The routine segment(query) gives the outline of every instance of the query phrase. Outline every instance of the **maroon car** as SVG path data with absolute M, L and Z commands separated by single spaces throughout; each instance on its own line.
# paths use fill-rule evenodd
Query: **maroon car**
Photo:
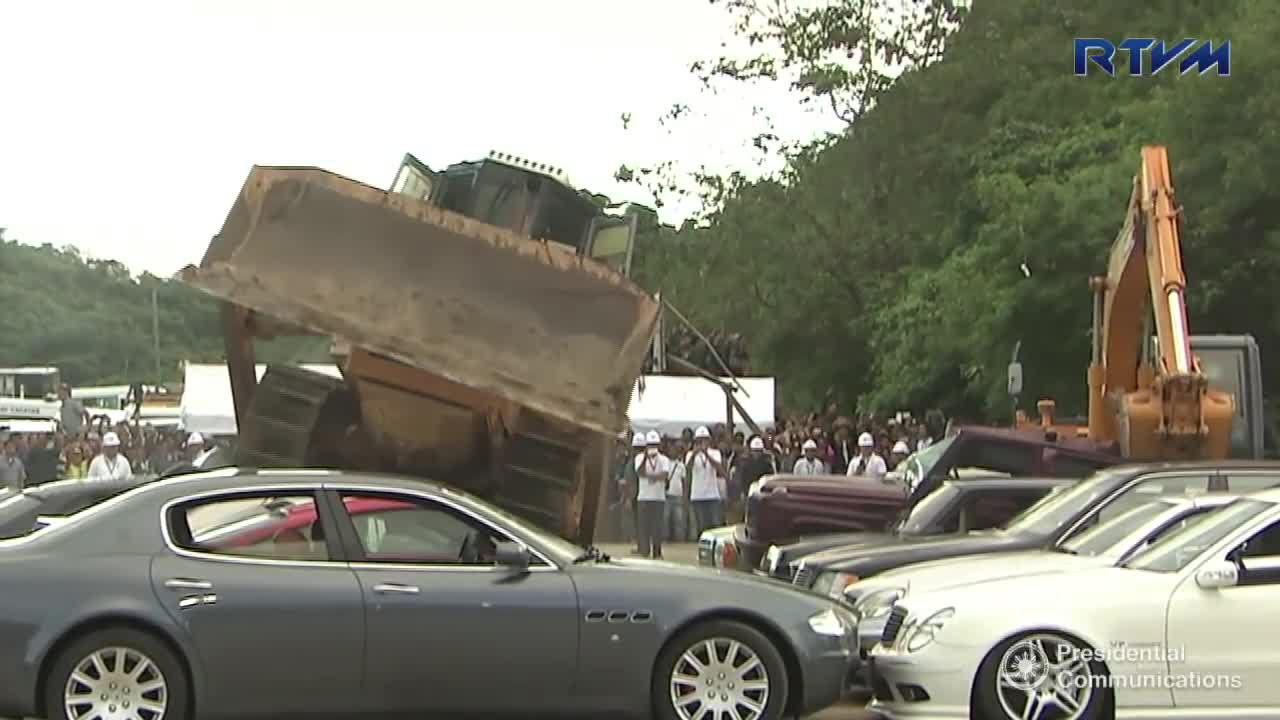
M 1054 434 L 964 425 L 951 435 L 908 457 L 895 472 L 880 481 L 840 476 L 773 475 L 756 484 L 748 496 L 745 522 L 741 525 L 709 531 L 703 538 L 714 538 L 734 560 L 724 565 L 748 570 L 757 568 L 770 545 L 789 544 L 801 537 L 833 533 L 889 530 L 901 514 L 948 479 L 974 473 L 1018 477 L 1054 477 L 1079 478 L 1122 461 L 1119 456 L 1099 449 L 1087 441 L 1057 438 Z

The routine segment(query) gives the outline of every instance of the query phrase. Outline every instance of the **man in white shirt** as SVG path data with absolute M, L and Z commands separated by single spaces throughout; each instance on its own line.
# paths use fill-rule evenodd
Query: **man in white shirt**
M 661 436 L 655 431 L 650 431 L 646 436 L 646 451 L 636 458 L 638 525 L 638 551 L 641 556 L 658 559 L 662 557 L 662 541 L 666 491 L 671 471 L 671 461 L 660 452 Z
M 688 539 L 685 488 L 687 474 L 678 440 L 673 440 L 668 450 L 668 457 L 671 462 L 671 471 L 666 491 L 665 524 L 667 539 L 676 542 L 682 542 Z
M 883 479 L 887 472 L 887 466 L 884 459 L 874 452 L 874 440 L 871 434 L 864 432 L 858 438 L 859 454 L 850 464 L 847 473 L 848 477 L 865 476 L 879 480 Z
M 120 441 L 118 435 L 114 432 L 108 432 L 103 435 L 102 442 L 102 452 L 91 461 L 88 471 L 87 480 L 92 481 L 125 481 L 132 478 L 132 470 L 127 458 L 120 454 Z
M 803 454 L 795 463 L 793 469 L 793 474 L 802 475 L 822 475 L 826 474 L 826 467 L 824 462 L 817 458 L 818 445 L 812 438 L 805 441 L 802 446 Z
M 708 428 L 700 425 L 694 433 L 694 449 L 687 454 L 685 461 L 686 471 L 690 484 L 690 496 L 697 536 L 708 529 L 719 526 L 723 521 L 723 506 L 724 496 L 721 489 L 727 484 L 728 471 L 718 450 L 711 447 L 711 436 Z

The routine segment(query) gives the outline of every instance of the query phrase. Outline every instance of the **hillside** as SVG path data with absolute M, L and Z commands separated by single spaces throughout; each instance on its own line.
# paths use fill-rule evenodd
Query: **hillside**
M 223 353 L 216 302 L 174 281 L 145 274 L 134 278 L 120 262 L 84 258 L 75 248 L 32 247 L 8 238 L 0 229 L 0 305 L 4 310 L 0 315 L 0 366 L 47 365 L 60 367 L 65 381 L 80 385 L 154 382 L 156 365 L 153 339 L 152 290 L 157 292 L 162 381 L 179 382 L 179 361 L 222 362 Z M 327 358 L 327 342 L 312 338 L 291 338 L 258 344 L 262 361 L 324 362 Z

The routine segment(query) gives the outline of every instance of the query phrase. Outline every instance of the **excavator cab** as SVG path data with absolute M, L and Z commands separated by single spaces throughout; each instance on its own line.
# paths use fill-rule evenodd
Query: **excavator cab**
M 1233 395 L 1235 415 L 1230 434 L 1230 456 L 1234 458 L 1264 458 L 1265 417 L 1263 399 L 1260 351 L 1255 338 L 1245 335 L 1192 335 L 1191 346 L 1210 385 Z

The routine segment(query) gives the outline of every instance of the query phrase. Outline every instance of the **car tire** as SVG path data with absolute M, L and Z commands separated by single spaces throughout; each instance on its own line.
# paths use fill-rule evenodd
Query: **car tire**
M 764 634 L 741 622 L 726 620 L 713 620 L 699 623 L 681 632 L 668 643 L 657 659 L 652 683 L 651 696 L 655 717 L 661 720 L 689 720 L 696 716 L 701 703 L 716 703 L 711 707 L 722 708 L 734 703 L 742 720 L 778 720 L 783 717 L 788 700 L 789 684 L 785 663 L 779 650 Z M 714 649 L 717 667 L 700 672 L 686 659 L 690 655 L 705 667 L 711 662 L 710 652 Z
M 990 651 L 980 667 L 975 681 L 973 717 L 985 720 L 1020 720 L 1026 716 L 1034 720 L 1099 720 L 1106 715 L 1110 700 L 1106 666 L 1097 659 L 1098 654 L 1079 639 L 1057 631 L 1039 631 L 1020 634 L 1003 641 Z M 1038 706 L 1029 714 L 1024 711 L 1030 702 Z
M 58 653 L 43 680 L 45 716 L 51 720 L 74 720 L 80 716 L 67 711 L 71 697 L 84 697 L 84 702 L 105 704 L 104 712 L 114 706 L 120 711 L 132 707 L 143 720 L 188 720 L 190 716 L 190 688 L 184 666 L 168 645 L 151 634 L 126 627 L 114 627 L 92 632 L 73 641 Z M 81 675 L 94 682 L 92 687 L 79 679 L 73 680 L 73 675 Z

